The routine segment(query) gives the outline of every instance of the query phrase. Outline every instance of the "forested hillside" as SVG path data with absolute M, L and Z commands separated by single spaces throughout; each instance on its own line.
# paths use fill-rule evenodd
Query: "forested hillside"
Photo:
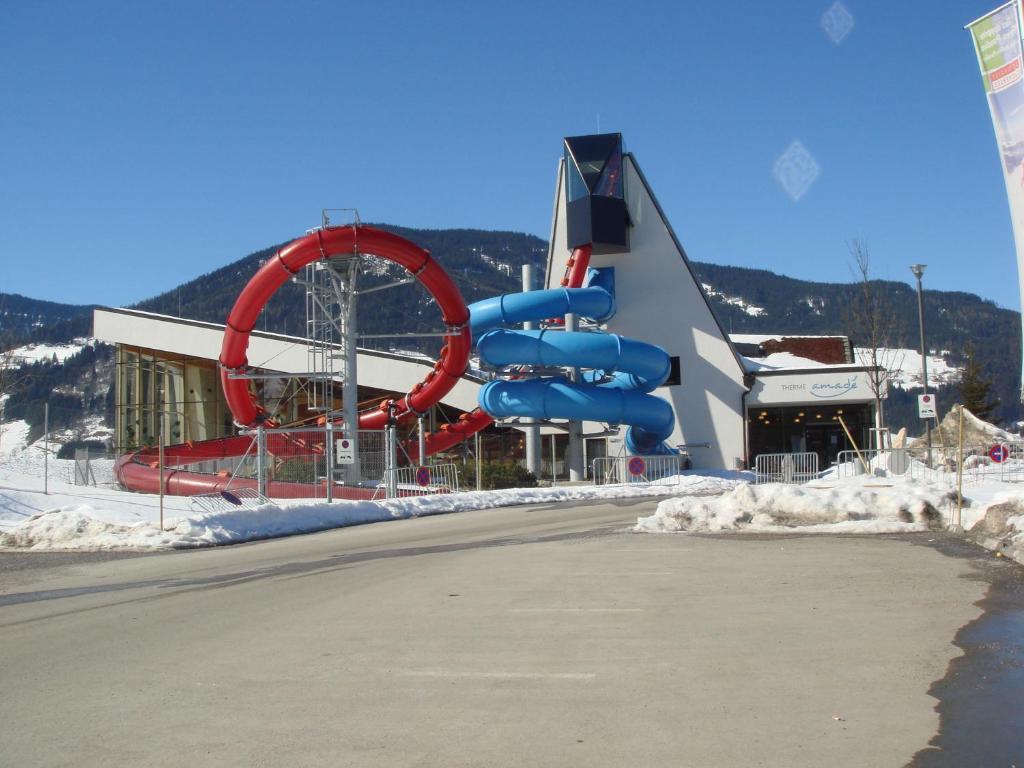
M 453 230 L 420 230 L 374 224 L 409 239 L 429 250 L 455 280 L 468 304 L 486 297 L 521 290 L 521 264 L 530 263 L 543 270 L 547 248 L 546 243 L 536 237 L 520 233 L 463 229 Z M 240 260 L 136 305 L 137 309 L 223 323 L 241 289 L 255 272 L 283 243 L 251 254 Z M 442 330 L 440 316 L 428 293 L 416 283 L 373 293 L 373 299 L 357 302 L 358 326 L 361 332 L 374 334 Z M 305 334 L 305 287 L 289 282 L 273 296 L 258 324 L 259 329 L 298 335 Z M 394 281 L 407 274 L 399 266 L 383 264 L 360 277 L 360 286 L 366 288 Z M 400 348 L 429 352 L 436 351 L 437 338 L 401 339 Z M 369 339 L 360 342 L 360 346 L 385 349 L 396 345 L 398 339 Z
M 0 350 L 31 341 L 42 342 L 60 342 L 89 335 L 92 322 L 92 311 L 95 305 L 72 305 L 28 298 L 17 294 L 0 293 Z

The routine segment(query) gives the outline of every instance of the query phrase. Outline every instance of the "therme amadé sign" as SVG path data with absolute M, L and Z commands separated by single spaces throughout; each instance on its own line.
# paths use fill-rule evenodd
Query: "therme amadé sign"
M 813 373 L 758 377 L 755 382 L 747 399 L 748 404 L 765 405 L 782 405 L 808 403 L 819 401 L 846 402 L 865 402 L 873 399 L 869 377 L 865 371 L 847 372 Z

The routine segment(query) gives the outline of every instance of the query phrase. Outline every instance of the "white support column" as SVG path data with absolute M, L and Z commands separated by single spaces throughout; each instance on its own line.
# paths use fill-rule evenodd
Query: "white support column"
M 529 426 L 524 430 L 525 437 L 526 469 L 531 472 L 539 479 L 541 474 L 540 428 L 537 424 L 537 420 L 533 418 L 526 418 L 522 421 Z M 534 267 L 525 263 L 522 267 L 522 288 L 524 292 L 533 290 L 534 278 Z M 525 322 L 523 330 L 534 330 L 537 324 L 533 322 Z
M 584 480 L 583 461 L 583 454 L 582 421 L 570 421 L 568 425 L 568 443 L 566 453 L 566 462 L 569 480 L 573 482 L 579 482 Z M 569 333 L 578 331 L 578 320 L 576 314 L 566 314 L 565 319 L 565 332 Z M 570 379 L 577 384 L 581 378 L 579 369 L 573 369 Z

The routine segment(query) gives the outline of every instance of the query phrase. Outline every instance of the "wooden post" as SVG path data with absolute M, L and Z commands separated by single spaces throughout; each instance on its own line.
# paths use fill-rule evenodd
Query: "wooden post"
M 836 416 L 850 442 L 853 446 L 857 456 L 866 474 L 870 474 L 869 467 L 858 447 L 857 444 L 844 421 L 842 416 Z
M 49 447 L 48 436 L 49 432 L 48 425 L 48 402 L 44 402 L 44 407 L 44 490 L 44 494 L 48 495 L 48 463 Z
M 963 468 L 963 407 L 961 403 L 958 407 L 959 414 L 958 441 L 957 487 L 957 505 L 956 514 L 952 523 L 954 529 L 959 530 L 961 525 L 962 501 L 963 501 L 962 490 Z

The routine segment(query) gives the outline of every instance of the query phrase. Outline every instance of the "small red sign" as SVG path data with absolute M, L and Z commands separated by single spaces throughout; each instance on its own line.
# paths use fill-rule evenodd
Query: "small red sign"
M 430 471 L 429 467 L 423 466 L 418 468 L 416 475 L 416 483 L 421 486 L 426 486 L 430 484 Z
M 629 460 L 627 467 L 630 474 L 635 476 L 644 474 L 646 468 L 646 464 L 643 458 L 639 457 L 634 457 Z
M 989 452 L 989 456 L 994 463 L 1001 463 L 1009 458 L 1010 452 L 1008 446 L 1000 444 L 992 446 Z

